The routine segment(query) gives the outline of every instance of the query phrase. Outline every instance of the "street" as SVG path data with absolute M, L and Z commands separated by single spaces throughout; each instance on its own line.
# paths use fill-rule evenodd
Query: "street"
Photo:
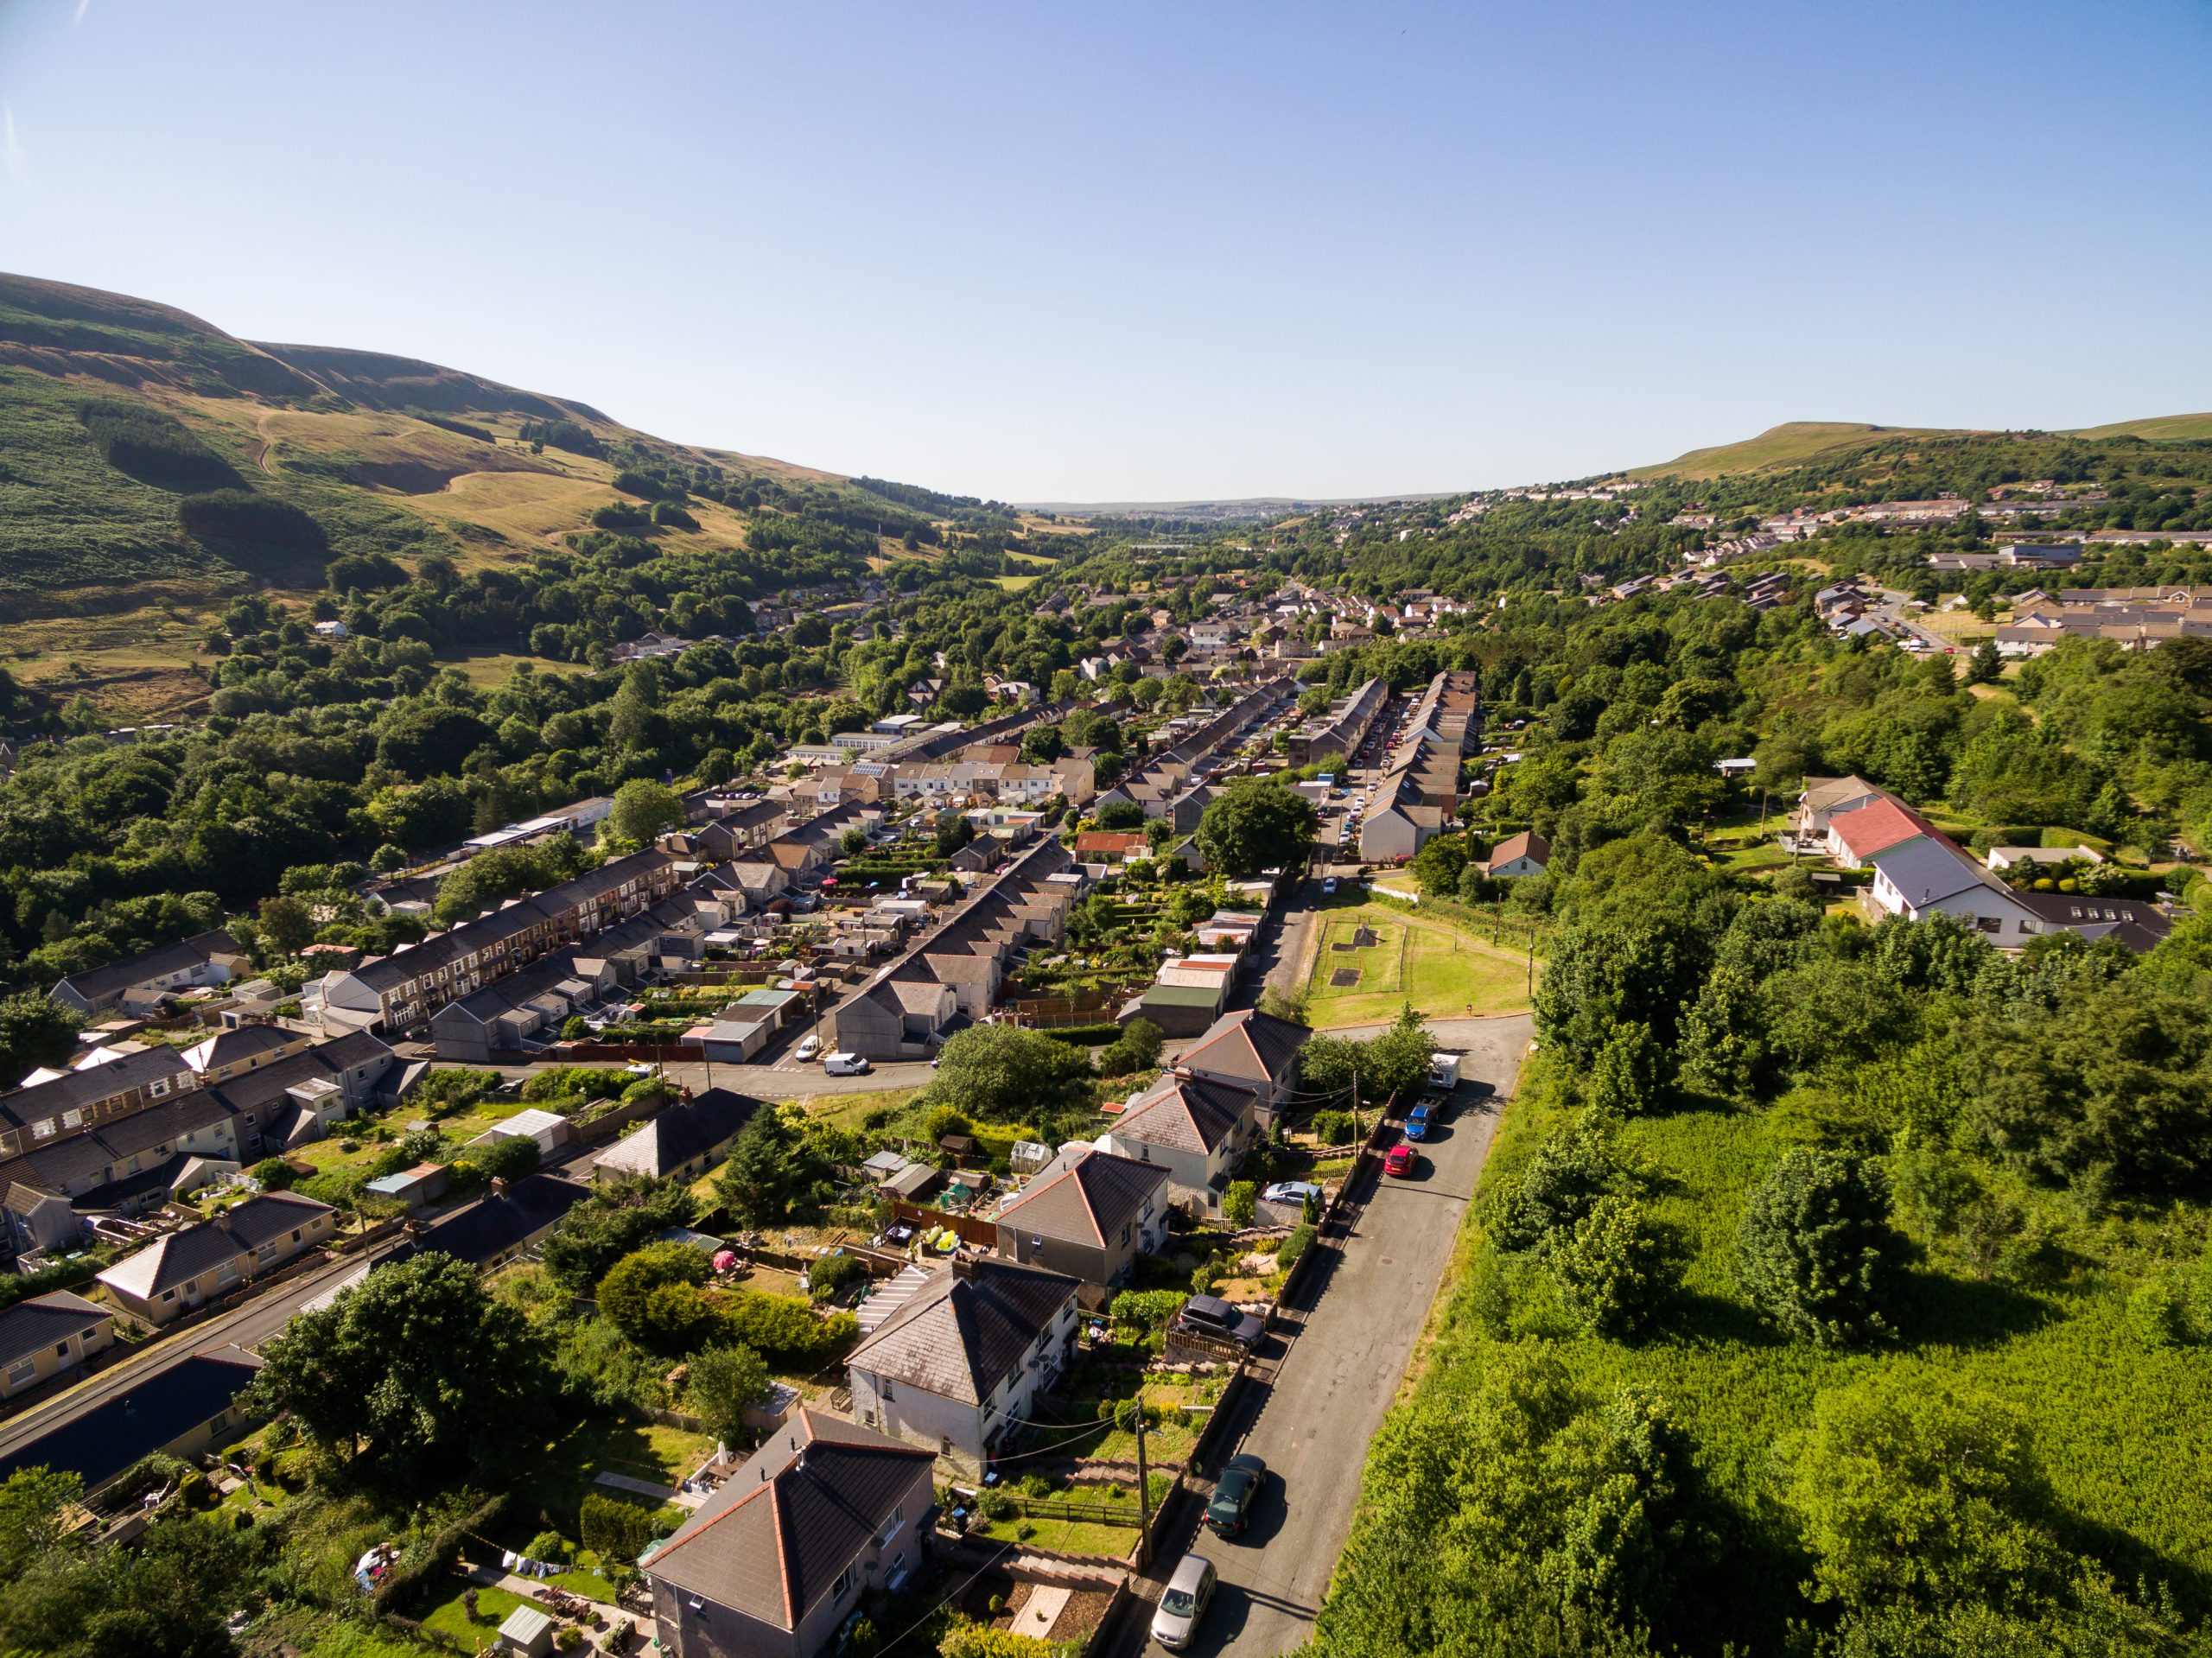
M 1146 1597 L 1103 1646 L 1115 1658 L 1149 1650 L 1149 1604 L 1180 1557 L 1194 1546 L 1216 1565 L 1220 1583 L 1193 1649 L 1274 1658 L 1305 1642 L 1351 1525 L 1367 1449 L 1395 1394 L 1432 1303 L 1532 1029 L 1527 1014 L 1483 1020 L 1434 1022 L 1446 1045 L 1467 1049 L 1452 1117 L 1439 1136 L 1426 1143 L 1414 1178 L 1392 1180 L 1370 1175 L 1340 1250 L 1318 1264 L 1278 1319 L 1289 1347 L 1274 1375 L 1247 1385 L 1236 1408 L 1239 1419 L 1220 1455 L 1245 1451 L 1264 1458 L 1270 1474 L 1247 1533 L 1234 1542 L 1197 1533 L 1202 1500 L 1185 1496 L 1146 1579 L 1135 1585 Z

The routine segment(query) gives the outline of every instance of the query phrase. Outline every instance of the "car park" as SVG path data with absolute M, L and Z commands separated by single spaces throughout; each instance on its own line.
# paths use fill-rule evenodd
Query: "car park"
M 1153 1638 L 1173 1651 L 1187 1649 L 1209 1604 L 1217 1583 L 1217 1572 L 1210 1560 L 1196 1553 L 1185 1555 L 1169 1580 L 1151 1623 Z
M 1384 1172 L 1391 1177 L 1408 1178 L 1413 1173 L 1415 1162 L 1415 1154 L 1411 1146 L 1402 1142 L 1391 1147 L 1384 1159 Z
M 1231 1457 L 1224 1467 L 1205 1511 L 1205 1524 L 1221 1538 L 1232 1538 L 1243 1532 L 1249 1522 L 1251 1510 L 1265 1483 L 1267 1471 L 1264 1461 L 1255 1454 L 1244 1453 Z

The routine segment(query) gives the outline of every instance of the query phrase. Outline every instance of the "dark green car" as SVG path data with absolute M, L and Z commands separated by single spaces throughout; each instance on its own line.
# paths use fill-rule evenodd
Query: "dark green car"
M 1236 1537 L 1246 1527 L 1251 1509 L 1266 1480 L 1266 1464 L 1257 1455 L 1242 1454 L 1231 1458 L 1224 1467 L 1205 1513 L 1206 1524 L 1217 1534 L 1224 1538 Z

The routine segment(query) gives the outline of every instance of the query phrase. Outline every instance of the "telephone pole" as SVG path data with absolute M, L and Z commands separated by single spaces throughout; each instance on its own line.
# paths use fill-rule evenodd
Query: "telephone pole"
M 1355 1134 L 1354 1143 L 1356 1147 L 1363 1141 L 1360 1126 L 1359 1087 L 1357 1072 L 1355 1067 L 1351 1077 L 1351 1100 Z

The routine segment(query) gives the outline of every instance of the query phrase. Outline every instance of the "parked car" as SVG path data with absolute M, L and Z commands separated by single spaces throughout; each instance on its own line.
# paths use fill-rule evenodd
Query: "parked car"
M 868 1074 L 872 1069 L 870 1062 L 864 1057 L 851 1052 L 834 1052 L 826 1056 L 823 1062 L 825 1073 L 831 1076 L 856 1076 Z
M 1185 1555 L 1169 1580 L 1150 1627 L 1153 1638 L 1171 1650 L 1182 1651 L 1189 1646 L 1210 1602 L 1217 1583 L 1217 1573 L 1211 1561 L 1196 1553 Z
M 1338 879 L 1332 876 L 1325 879 L 1321 887 L 1325 896 L 1334 896 L 1338 887 Z
M 796 1049 L 794 1057 L 801 1063 L 811 1063 L 821 1052 L 821 1042 L 818 1035 L 810 1033 L 800 1041 Z
M 1402 1142 L 1392 1147 L 1386 1155 L 1384 1164 L 1385 1173 L 1392 1177 L 1405 1178 L 1413 1174 L 1415 1163 L 1415 1154 L 1411 1146 Z
M 1301 1181 L 1283 1181 L 1268 1185 L 1261 1193 L 1262 1199 L 1270 1203 L 1301 1205 L 1306 1202 L 1319 1200 L 1323 1195 L 1322 1188 L 1314 1183 Z
M 1191 1295 L 1172 1323 L 1173 1331 L 1234 1341 L 1248 1350 L 1257 1344 L 1265 1333 L 1264 1321 L 1256 1315 L 1242 1312 L 1220 1298 L 1207 1294 Z
M 1250 1511 L 1265 1483 L 1267 1467 L 1261 1458 L 1249 1453 L 1231 1457 L 1224 1466 L 1205 1511 L 1205 1524 L 1222 1538 L 1231 1538 L 1243 1532 L 1249 1521 Z
M 1424 1102 L 1413 1108 L 1408 1115 L 1404 1132 L 1406 1140 L 1409 1141 L 1421 1141 L 1427 1139 L 1433 1122 L 1433 1116 L 1428 1105 Z

